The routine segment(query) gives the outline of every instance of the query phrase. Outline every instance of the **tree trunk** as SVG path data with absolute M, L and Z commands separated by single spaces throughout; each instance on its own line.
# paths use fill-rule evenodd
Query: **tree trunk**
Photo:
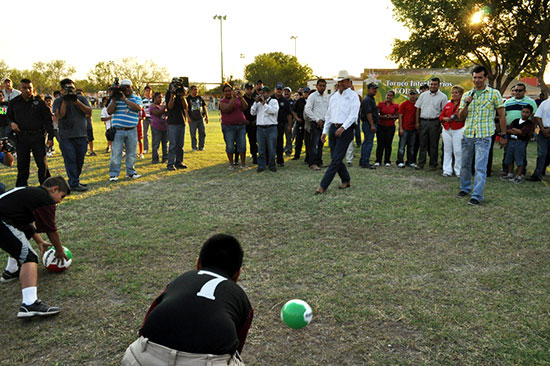
M 548 62 L 548 40 L 546 40 L 541 44 L 542 60 L 537 77 L 541 91 L 541 92 L 545 94 L 545 96 L 549 96 L 550 94 L 550 89 L 546 84 L 544 80 L 544 75 Z

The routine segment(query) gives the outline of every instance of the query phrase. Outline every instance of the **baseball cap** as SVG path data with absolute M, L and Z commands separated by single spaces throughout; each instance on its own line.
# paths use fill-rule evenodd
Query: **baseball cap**
M 287 90 L 290 92 L 292 92 L 292 89 L 290 87 L 286 87 L 284 88 L 285 92 Z
M 244 87 L 245 89 L 248 88 L 253 88 L 253 85 L 249 83 L 246 83 Z
M 378 84 L 373 82 L 372 82 L 368 84 L 367 87 L 369 89 L 374 88 L 378 88 Z
M 308 93 L 312 90 L 308 87 L 304 87 L 303 89 L 303 93 L 304 92 Z
M 275 89 L 283 89 L 284 87 L 283 83 L 282 82 L 278 82 L 277 84 L 276 82 Z
M 409 94 L 418 94 L 417 90 L 415 89 L 410 89 Z
M 266 92 L 270 92 L 271 90 L 268 86 L 264 86 L 261 90 Z
M 132 82 L 128 79 L 125 79 L 121 81 L 120 84 L 122 86 L 126 86 L 124 85 L 131 86 L 132 86 Z

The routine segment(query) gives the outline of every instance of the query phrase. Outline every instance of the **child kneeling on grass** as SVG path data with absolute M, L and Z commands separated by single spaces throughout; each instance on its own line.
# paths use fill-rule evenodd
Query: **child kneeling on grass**
M 39 257 L 32 247 L 29 241 L 31 237 L 36 241 L 42 255 L 51 244 L 55 249 L 55 256 L 58 261 L 68 260 L 60 241 L 55 222 L 55 216 L 56 204 L 60 203 L 63 198 L 70 193 L 70 187 L 62 176 L 47 178 L 40 187 L 18 187 L 0 195 L 0 248 L 9 253 L 8 265 L 1 278 L 1 282 L 8 282 L 20 278 L 23 299 L 17 317 L 24 318 L 53 315 L 60 312 L 60 308 L 49 306 L 37 299 L 37 273 Z M 45 231 L 52 244 L 45 242 L 38 233 Z M 36 222 L 36 227 L 32 224 Z
M 506 148 L 504 165 L 508 165 L 508 174 L 500 178 L 502 179 L 511 181 L 516 184 L 521 184 L 524 180 L 524 170 L 526 163 L 526 149 L 532 132 L 534 127 L 534 123 L 530 118 L 533 112 L 533 107 L 530 105 L 526 105 L 522 107 L 521 118 L 513 120 L 507 128 L 507 133 L 509 136 Z M 514 171 L 514 161 L 517 166 L 517 174 L 514 178 L 513 169 Z

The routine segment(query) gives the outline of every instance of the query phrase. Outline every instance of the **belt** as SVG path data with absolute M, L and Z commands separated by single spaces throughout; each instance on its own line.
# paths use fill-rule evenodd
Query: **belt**
M 421 118 L 419 119 L 431 121 L 436 120 L 440 121 L 439 120 L 439 118 L 435 117 L 437 118 Z
M 27 130 L 23 131 L 20 131 L 19 134 L 24 135 L 33 135 L 44 134 L 45 131 L 43 130 Z
M 337 128 L 339 128 L 343 126 L 343 124 L 332 124 Z
M 271 125 L 257 125 L 257 127 L 262 128 L 266 128 L 275 127 L 278 125 L 273 124 Z
M 115 127 L 116 130 L 122 130 L 127 131 L 132 130 L 137 127 Z

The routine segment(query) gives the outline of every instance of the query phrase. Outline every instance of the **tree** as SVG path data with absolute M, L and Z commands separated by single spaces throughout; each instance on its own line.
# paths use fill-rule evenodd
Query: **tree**
M 301 65 L 295 56 L 284 54 L 280 52 L 274 52 L 257 55 L 252 63 L 245 66 L 244 77 L 248 82 L 253 83 L 258 80 L 262 80 L 264 84 L 272 88 L 277 82 L 281 82 L 285 85 L 293 89 L 297 89 L 307 84 L 307 81 L 313 77 L 313 70 L 307 65 Z
M 135 90 L 140 93 L 147 84 L 154 83 L 161 83 L 166 81 L 169 77 L 168 71 L 165 67 L 161 67 L 149 59 L 143 63 L 139 63 L 136 57 L 127 57 L 117 61 L 102 61 L 95 65 L 88 73 L 88 78 L 92 84 L 94 84 L 98 90 L 104 90 L 113 83 L 115 77 L 121 79 L 128 79 L 132 81 Z
M 393 0 L 395 18 L 411 31 L 409 40 L 395 40 L 390 58 L 403 67 L 460 67 L 471 64 L 484 65 L 489 71 L 489 84 L 503 92 L 507 88 L 510 82 L 526 69 L 542 62 L 541 52 L 548 39 L 548 34 L 545 30 L 550 24 L 548 13 L 549 0 L 514 0 L 510 1 L 490 0 Z M 475 13 L 480 15 L 477 22 L 472 21 Z

